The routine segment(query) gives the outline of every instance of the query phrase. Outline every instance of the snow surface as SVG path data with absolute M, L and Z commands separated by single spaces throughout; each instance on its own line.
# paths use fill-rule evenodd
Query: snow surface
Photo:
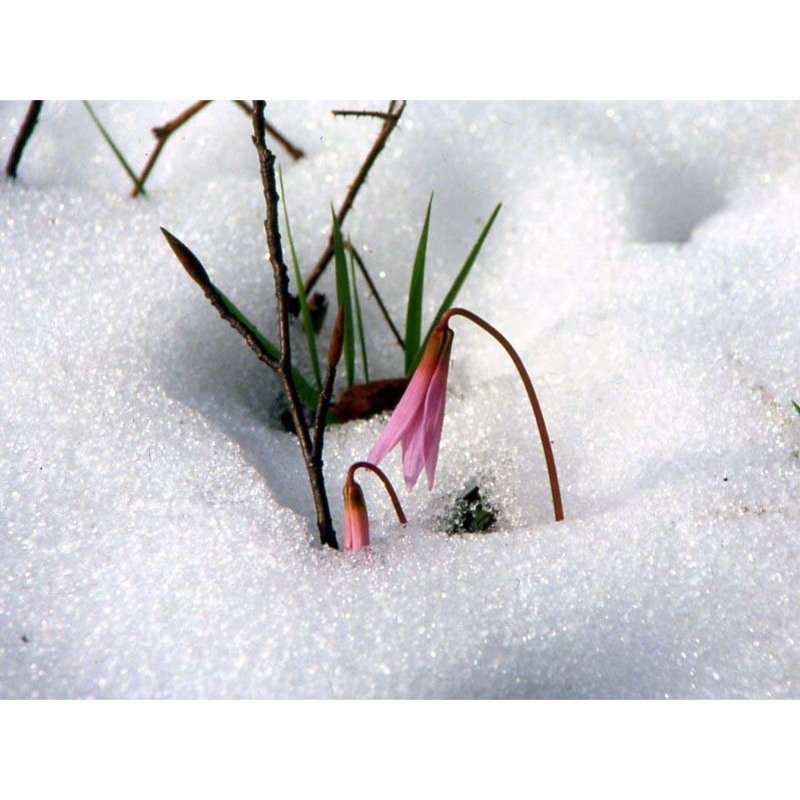
M 345 226 L 366 257 L 396 320 L 402 321 L 411 261 L 429 192 L 435 189 L 425 310 L 427 323 L 496 201 L 505 205 L 459 303 L 485 316 L 512 340 L 530 369 L 548 422 L 563 486 L 566 522 L 554 524 L 540 444 L 513 365 L 488 337 L 458 319 L 437 487 L 404 492 L 397 453 L 386 460 L 411 522 L 401 531 L 378 481 L 363 475 L 374 545 L 360 554 L 317 547 L 308 489 L 296 443 L 277 423 L 278 384 L 184 274 L 158 231 L 163 224 L 195 250 L 219 286 L 265 329 L 275 330 L 271 275 L 265 263 L 262 198 L 247 118 L 231 104 L 214 103 L 171 140 L 149 182 L 149 198 L 129 201 L 126 177 L 79 103 L 47 103 L 15 183 L 0 179 L 0 374 L 3 444 L 0 456 L 0 694 L 4 697 L 619 697 L 800 697 L 800 512 L 798 508 L 800 421 L 790 402 L 800 397 L 800 106 L 791 104 L 411 104 Z M 310 154 L 297 165 L 280 155 L 300 261 L 308 268 L 323 247 L 331 200 L 338 202 L 375 134 L 376 121 L 332 119 L 335 104 L 268 104 L 268 116 Z M 181 110 L 183 104 L 113 102 L 94 106 L 134 165 L 145 163 L 151 128 Z M 348 464 L 365 456 L 385 421 L 379 418 L 331 429 L 326 440 L 326 477 L 341 537 L 341 486 Z M 498 532 L 448 537 L 439 520 L 455 494 L 477 479 L 501 513 Z M 402 359 L 367 292 L 363 292 L 374 378 L 398 375 Z M 0 105 L 0 154 L 5 160 L 26 104 Z

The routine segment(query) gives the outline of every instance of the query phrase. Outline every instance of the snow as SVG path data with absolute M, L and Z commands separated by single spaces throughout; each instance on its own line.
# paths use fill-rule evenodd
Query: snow
M 214 103 L 171 139 L 148 183 L 149 197 L 130 201 L 125 175 L 79 103 L 47 103 L 15 182 L 0 180 L 0 406 L 4 436 L 0 459 L 0 691 L 2 697 L 498 698 L 503 697 L 730 698 L 800 697 L 800 513 L 798 506 L 800 420 L 790 401 L 800 398 L 800 173 L 797 104 L 411 103 L 347 222 L 397 322 L 403 319 L 410 266 L 430 190 L 434 190 L 424 323 L 425 327 L 497 200 L 505 205 L 459 301 L 497 326 L 516 346 L 531 373 L 548 423 L 562 482 L 566 521 L 554 523 L 541 447 L 514 367 L 494 341 L 457 319 L 448 401 L 436 487 L 404 491 L 398 453 L 382 462 L 400 492 L 410 523 L 401 530 L 378 481 L 362 476 L 372 527 L 372 547 L 355 555 L 319 548 L 299 449 L 278 423 L 278 384 L 184 274 L 158 230 L 165 225 L 196 252 L 217 284 L 265 329 L 274 330 L 273 280 L 265 262 L 263 203 L 247 118 L 231 104 Z M 268 103 L 268 117 L 309 152 L 297 165 L 280 155 L 299 258 L 307 270 L 324 245 L 331 201 L 338 202 L 375 135 L 376 121 L 332 119 L 329 103 Z M 179 111 L 182 104 L 113 102 L 94 106 L 135 167 L 145 163 L 151 128 Z M 386 417 L 331 428 L 325 440 L 326 481 L 341 537 L 341 488 L 348 465 L 366 456 Z M 476 480 L 500 512 L 499 531 L 447 537 L 440 518 L 457 494 Z M 395 377 L 402 369 L 400 352 L 365 291 L 372 377 Z M 5 159 L 26 108 L 24 102 L 0 104 L 0 151 Z

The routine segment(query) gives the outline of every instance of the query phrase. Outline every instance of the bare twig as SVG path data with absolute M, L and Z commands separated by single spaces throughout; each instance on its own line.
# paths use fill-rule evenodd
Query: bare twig
M 333 110 L 332 115 L 337 116 L 372 117 L 387 120 L 391 120 L 393 117 L 393 113 L 370 110 Z
M 16 178 L 19 164 L 25 147 L 33 132 L 38 120 L 43 103 L 41 100 L 35 100 L 30 103 L 23 123 L 13 145 L 5 170 L 5 175 L 11 178 Z
M 267 147 L 265 138 L 264 101 L 253 101 L 254 144 L 258 153 L 263 190 L 266 207 L 265 229 L 270 261 L 273 268 L 280 338 L 280 356 L 275 370 L 282 384 L 289 405 L 289 409 L 299 440 L 313 495 L 317 516 L 317 524 L 322 544 L 338 549 L 324 483 L 321 433 L 318 444 L 312 445 L 309 429 L 302 410 L 291 368 L 291 347 L 288 300 L 288 269 L 283 258 L 279 226 L 278 197 L 275 173 L 275 156 Z
M 356 248 L 351 246 L 349 240 L 346 246 L 351 252 L 361 272 L 369 286 L 378 305 L 398 344 L 403 351 L 405 351 L 405 343 L 397 328 L 393 322 L 383 301 L 368 271 L 361 256 L 358 252 Z
M 230 309 L 224 297 L 211 282 L 205 269 L 191 250 L 162 226 L 161 231 L 178 259 L 191 277 L 201 288 L 206 296 L 222 318 L 228 322 L 245 340 L 261 361 L 272 369 L 277 371 L 278 363 L 273 354 L 269 353 L 259 339 L 255 332 L 242 322 Z
M 130 196 L 135 198 L 140 192 L 140 187 L 143 187 L 163 148 L 172 134 L 212 101 L 202 100 L 191 105 L 173 119 L 160 126 L 153 127 L 152 132 L 156 138 L 156 144 L 147 161 L 138 179 L 139 184 L 132 190 Z
M 200 111 L 213 101 L 201 99 L 188 107 L 174 118 L 160 126 L 153 127 L 152 132 L 156 139 L 156 143 L 139 177 L 139 184 L 143 186 L 171 135 L 191 119 Z M 303 157 L 304 152 L 293 144 L 273 126 L 265 122 L 265 127 L 268 133 L 280 143 L 295 161 Z M 238 100 L 234 103 L 241 108 L 250 118 L 252 115 L 252 107 L 244 101 Z M 135 187 L 132 191 L 130 196 L 135 197 L 140 194 L 139 187 Z
M 344 307 L 340 306 L 337 315 L 330 341 L 327 369 L 322 386 L 314 420 L 312 444 L 312 452 L 313 456 L 321 455 L 326 419 L 331 402 L 336 371 L 342 355 L 344 334 Z
M 406 104 L 405 101 L 393 101 L 389 105 L 382 127 L 376 139 L 349 188 L 337 214 L 340 227 L 351 208 L 360 189 L 366 180 L 370 170 L 385 146 L 389 137 L 399 122 Z M 329 263 L 333 255 L 333 234 L 332 231 L 325 249 L 318 261 L 309 273 L 305 280 L 305 289 L 307 294 L 315 284 Z
M 265 119 L 265 131 L 280 144 L 294 161 L 298 161 L 305 156 L 305 152 L 294 144 L 284 135 Z M 234 100 L 233 102 L 250 116 L 252 116 L 252 107 L 246 101 L 240 100 Z

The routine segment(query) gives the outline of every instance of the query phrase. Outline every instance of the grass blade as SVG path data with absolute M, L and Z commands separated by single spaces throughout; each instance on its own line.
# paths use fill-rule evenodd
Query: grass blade
M 798 405 L 798 403 L 793 400 L 792 402 L 794 409 L 798 412 L 796 413 L 800 414 L 800 405 Z
M 334 253 L 337 295 L 337 303 L 344 308 L 344 350 L 345 368 L 348 387 L 352 386 L 354 381 L 355 361 L 355 341 L 350 286 L 346 259 L 340 226 L 332 205 L 331 210 L 333 221 L 333 249 Z
M 293 240 L 289 219 L 285 191 L 282 178 L 282 172 L 279 166 L 278 172 L 287 236 L 289 242 L 295 280 L 303 325 L 305 331 L 308 350 L 314 374 L 317 390 L 322 390 L 322 380 L 312 322 L 302 277 Z
M 424 278 L 427 244 L 433 193 L 431 193 L 425 219 L 418 244 L 412 271 L 406 318 L 405 351 L 405 364 L 406 376 L 410 375 L 416 362 L 420 346 L 422 306 L 424 286 Z
M 415 357 L 413 365 L 415 367 L 432 332 L 444 313 L 451 307 L 468 276 L 499 212 L 502 207 L 502 203 L 498 203 L 463 265 L 460 270 L 437 312 L 422 344 Z
M 88 101 L 84 100 L 83 103 L 101 134 L 108 144 L 122 166 L 133 182 L 140 194 L 146 194 L 144 187 L 140 182 L 138 178 L 109 134 L 96 115 Z
M 360 351 L 361 351 L 364 380 L 367 384 L 369 381 L 368 360 L 359 295 L 356 281 L 355 264 L 353 253 L 352 243 L 348 240 L 350 267 L 351 287 L 354 304 Z

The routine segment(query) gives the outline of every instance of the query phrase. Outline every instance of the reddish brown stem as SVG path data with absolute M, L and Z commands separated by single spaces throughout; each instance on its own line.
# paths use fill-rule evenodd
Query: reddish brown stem
M 462 308 L 451 308 L 443 314 L 440 324 L 446 325 L 449 318 L 453 316 L 461 316 L 468 319 L 480 327 L 496 339 L 506 351 L 516 367 L 525 387 L 537 424 L 544 452 L 550 483 L 556 522 L 564 519 L 563 507 L 555 461 L 543 414 L 530 377 L 521 359 L 509 341 L 496 329 L 483 319 L 472 312 Z
M 363 461 L 352 464 L 347 473 L 346 484 L 352 485 L 354 482 L 354 476 L 356 471 L 361 468 L 366 469 L 374 473 L 383 483 L 394 507 L 398 519 L 403 526 L 407 525 L 407 521 L 398 497 L 389 479 L 381 469 L 372 463 Z

